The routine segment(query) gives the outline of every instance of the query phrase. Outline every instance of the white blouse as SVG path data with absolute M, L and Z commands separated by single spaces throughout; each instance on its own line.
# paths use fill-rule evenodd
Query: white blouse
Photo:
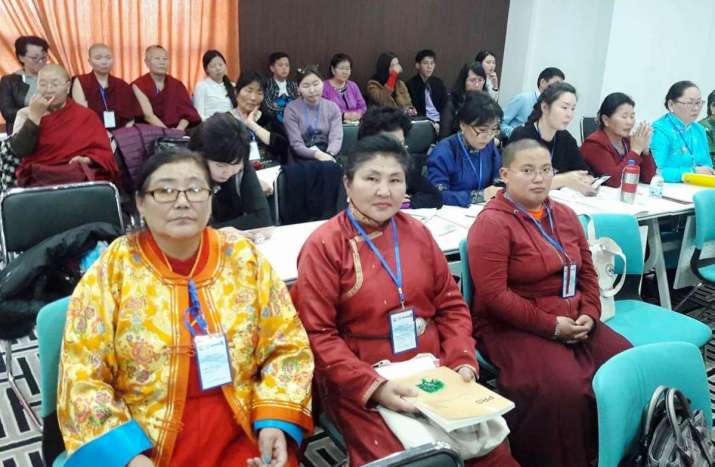
M 218 83 L 212 79 L 207 77 L 196 84 L 192 98 L 194 106 L 200 115 L 202 120 L 206 120 L 215 113 L 231 111 L 232 105 L 226 88 L 223 83 Z

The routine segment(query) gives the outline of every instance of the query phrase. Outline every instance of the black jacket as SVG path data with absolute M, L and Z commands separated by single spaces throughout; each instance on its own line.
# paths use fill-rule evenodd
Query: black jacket
M 250 163 L 245 166 L 239 182 L 236 175 L 220 185 L 219 191 L 214 195 L 212 203 L 212 220 L 211 225 L 216 228 L 230 226 L 241 230 L 245 230 L 268 226 L 272 224 L 270 211 L 266 197 L 262 190 L 255 170 Z
M 555 170 L 559 173 L 563 173 L 576 170 L 582 170 L 589 171 L 589 168 L 580 152 L 578 145 L 574 137 L 570 134 L 568 130 L 560 130 L 555 133 L 554 139 L 548 142 L 543 140 L 539 135 L 534 124 L 528 124 L 514 129 L 509 139 L 509 143 L 524 139 L 532 139 L 542 142 L 550 152 L 552 157 L 552 164 Z
M 413 104 L 419 115 L 426 116 L 425 91 L 426 86 L 429 85 L 431 92 L 431 99 L 438 113 L 441 113 L 447 102 L 447 90 L 441 79 L 431 75 L 426 84 L 418 73 L 406 83 Z
M 14 122 L 18 111 L 25 106 L 25 98 L 29 89 L 29 85 L 23 82 L 22 76 L 16 73 L 12 73 L 2 77 L 0 80 L 0 111 L 6 122 L 6 130 L 7 134 L 12 134 Z
M 282 168 L 278 183 L 279 213 L 281 224 L 292 224 L 325 219 L 332 217 L 347 206 L 345 192 L 342 181 L 342 170 L 340 166 L 333 162 L 320 161 L 314 160 L 286 166 Z
M 83 255 L 94 247 L 98 241 L 111 241 L 122 234 L 118 227 L 107 223 L 97 222 L 78 227 L 53 236 L 22 253 L 8 263 L 7 267 L 0 272 L 0 322 L 4 323 L 0 328 L 0 339 L 14 339 L 28 335 L 34 326 L 36 316 L 40 309 L 48 303 L 71 294 L 80 277 L 78 264 Z

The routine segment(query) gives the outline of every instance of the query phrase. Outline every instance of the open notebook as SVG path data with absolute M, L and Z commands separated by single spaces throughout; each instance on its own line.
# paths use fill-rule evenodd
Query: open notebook
M 436 367 L 436 361 L 432 355 L 419 356 L 411 360 L 376 368 L 377 372 L 387 379 L 416 387 L 419 395 L 411 399 L 422 413 L 447 432 L 471 426 L 505 414 L 516 406 L 513 402 L 475 382 L 465 382 L 458 373 L 448 367 Z

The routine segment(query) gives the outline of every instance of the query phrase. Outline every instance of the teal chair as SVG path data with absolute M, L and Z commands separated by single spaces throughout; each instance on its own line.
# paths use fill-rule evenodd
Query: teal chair
M 406 143 L 408 150 L 411 154 L 424 154 L 428 153 L 430 148 L 436 141 L 436 135 L 434 127 L 431 121 L 426 119 L 412 120 L 412 126 L 406 137 L 405 145 Z
M 715 258 L 701 258 L 702 252 L 706 245 L 715 241 L 715 203 L 715 189 L 701 191 L 695 194 L 693 199 L 695 207 L 695 247 L 690 262 L 690 266 L 692 271 L 698 279 L 700 281 L 675 308 L 677 310 L 704 284 L 715 285 Z
M 358 135 L 359 125 L 355 124 L 343 124 L 343 139 L 341 148 L 338 154 L 342 156 L 347 156 L 350 152 L 356 143 L 358 139 Z
M 680 341 L 692 343 L 700 349 L 712 338 L 712 330 L 704 323 L 677 312 L 644 302 L 640 298 L 640 285 L 644 268 L 643 250 L 639 228 L 635 217 L 625 214 L 595 214 L 590 217 L 594 222 L 596 237 L 609 237 L 619 245 L 626 257 L 626 267 L 624 272 L 622 261 L 617 260 L 615 272 L 628 274 L 623 288 L 616 297 L 616 315 L 606 322 L 608 326 L 625 337 L 635 346 L 657 343 Z M 583 215 L 581 219 L 582 225 L 586 226 L 588 219 Z
M 66 456 L 57 424 L 51 420 L 56 420 L 57 392 L 59 361 L 69 297 L 48 304 L 41 309 L 36 320 L 36 330 L 38 341 L 41 379 L 40 377 L 41 393 L 41 415 L 43 419 L 43 455 L 46 465 L 57 467 L 63 466 Z M 54 433 L 48 433 L 52 430 L 58 430 Z
M 471 311 L 474 292 L 469 265 L 468 256 L 467 240 L 463 239 L 460 243 L 459 247 L 461 267 L 461 286 L 464 299 Z M 485 369 L 492 374 L 497 375 L 499 370 L 477 350 L 477 359 L 480 367 Z
M 702 358 L 698 348 L 692 344 L 684 342 L 664 342 L 644 345 L 627 350 L 611 358 L 596 372 L 592 384 L 596 399 L 598 419 L 598 442 L 599 446 L 598 467 L 615 467 L 635 446 L 642 430 L 642 415 L 655 389 L 660 385 L 664 385 L 680 389 L 691 401 L 692 410 L 703 410 L 709 428 L 712 428 L 712 416 L 706 372 Z

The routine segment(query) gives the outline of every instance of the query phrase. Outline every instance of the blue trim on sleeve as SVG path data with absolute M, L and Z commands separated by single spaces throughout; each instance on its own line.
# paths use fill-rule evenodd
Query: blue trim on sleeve
M 257 431 L 264 428 L 276 428 L 282 430 L 292 438 L 296 442 L 297 446 L 301 446 L 303 439 L 303 434 L 302 430 L 298 425 L 281 420 L 273 419 L 266 419 L 262 420 L 254 421 L 254 430 Z
M 92 467 L 100 465 L 104 467 L 125 467 L 132 458 L 153 447 L 150 440 L 136 421 L 132 420 L 105 433 L 82 446 L 68 457 L 65 463 L 65 467 Z

